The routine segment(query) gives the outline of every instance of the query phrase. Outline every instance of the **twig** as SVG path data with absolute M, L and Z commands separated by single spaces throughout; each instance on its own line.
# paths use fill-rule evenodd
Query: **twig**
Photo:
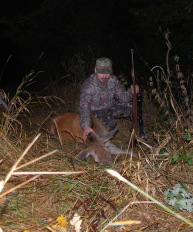
M 48 156 L 53 154 L 54 153 L 58 151 L 57 149 L 55 150 L 54 150 L 44 155 L 42 155 L 42 156 L 37 158 L 22 165 L 14 169 L 16 170 L 20 169 L 33 163 L 35 163 L 35 162 L 40 160 Z
M 11 176 L 14 171 L 15 171 L 17 166 L 20 162 L 30 149 L 37 140 L 39 138 L 40 134 L 38 134 L 34 139 L 28 146 L 24 151 L 19 158 L 15 163 L 9 172 L 6 176 L 4 181 L 4 185 L 5 185 Z
M 150 201 L 134 201 L 136 202 L 131 202 L 118 213 L 102 230 L 99 231 L 101 232 L 105 231 L 105 230 L 108 226 L 112 224 L 112 222 L 118 218 L 124 211 L 126 211 L 129 206 L 133 204 L 138 204 L 143 203 L 148 204 L 152 203 L 150 204 L 154 203 Z
M 16 186 L 1 194 L 0 193 L 0 197 L 2 197 L 6 195 L 19 188 L 33 180 L 37 178 L 38 176 L 39 178 L 39 175 L 35 175 L 37 176 L 34 176 L 26 181 L 21 183 L 22 184 L 20 184 Z
M 165 210 L 173 215 L 179 219 L 183 221 L 189 225 L 189 226 L 193 227 L 193 222 L 183 217 L 172 210 L 163 204 L 162 203 L 151 196 L 149 195 L 145 192 L 129 181 L 120 175 L 117 171 L 109 169 L 106 169 L 107 172 L 113 176 L 124 182 L 131 187 L 152 201 L 157 204 Z M 101 232 L 103 231 L 105 230 L 101 230 Z
M 79 172 L 13 172 L 12 175 L 38 175 L 36 174 L 41 175 L 57 175 L 62 174 L 60 175 L 65 175 L 80 174 L 85 172 L 81 171 Z

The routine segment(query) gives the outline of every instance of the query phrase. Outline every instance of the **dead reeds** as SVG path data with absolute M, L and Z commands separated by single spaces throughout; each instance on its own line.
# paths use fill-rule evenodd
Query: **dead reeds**
M 119 178 L 115 178 L 108 174 L 109 170 L 101 169 L 90 157 L 86 162 L 76 161 L 75 156 L 81 151 L 76 145 L 65 142 L 60 143 L 59 139 L 50 137 L 46 132 L 46 125 L 52 113 L 60 106 L 65 106 L 59 101 L 55 104 L 49 101 L 47 97 L 36 99 L 37 106 L 33 105 L 30 93 L 24 91 L 24 82 L 19 86 L 16 96 L 10 101 L 8 111 L 4 113 L 5 118 L 1 125 L 0 132 L 0 160 L 1 182 L 1 215 L 0 219 L 2 231 L 23 231 L 27 230 L 31 232 L 57 231 L 56 224 L 63 231 L 75 231 L 75 224 L 71 223 L 76 216 L 81 224 L 78 231 L 113 231 L 178 231 L 182 229 L 189 231 L 192 219 L 191 213 L 178 211 L 179 216 L 173 215 L 171 211 L 167 211 L 159 206 L 165 204 L 164 191 L 179 182 L 191 192 L 193 183 L 191 157 L 192 153 L 192 132 L 186 121 L 187 113 L 191 111 L 191 97 L 184 78 L 180 73 L 179 60 L 177 60 L 177 71 L 178 77 L 174 80 L 180 80 L 178 86 L 181 92 L 179 99 L 170 83 L 172 77 L 172 68 L 168 68 L 166 72 L 161 68 L 155 67 L 152 72 L 158 69 L 162 72 L 156 72 L 157 87 L 154 95 L 158 101 L 159 107 L 163 113 L 156 113 L 156 107 L 151 105 L 155 110 L 155 115 L 152 115 L 152 110 L 148 115 L 148 108 L 151 104 L 146 104 L 146 110 L 144 120 L 144 126 L 150 123 L 151 129 L 146 128 L 152 140 L 144 141 L 138 139 L 136 150 L 141 158 L 135 162 L 127 156 L 116 157 L 113 169 L 120 174 Z M 115 140 L 121 146 L 130 147 L 130 131 L 131 127 L 128 120 L 119 120 L 120 131 Z M 23 127 L 23 113 L 30 116 L 30 122 L 24 132 Z M 32 72 L 23 81 L 32 80 Z M 157 80 L 163 80 L 163 88 Z M 155 124 L 151 123 L 150 117 L 154 118 Z M 69 105 L 71 99 L 65 98 Z M 21 96 L 21 92 L 26 94 L 25 97 Z M 62 228 L 62 223 L 59 219 L 65 222 Z M 33 131 L 29 125 L 33 125 Z M 168 118 L 164 116 L 165 111 Z M 184 85 L 187 91 L 184 91 Z

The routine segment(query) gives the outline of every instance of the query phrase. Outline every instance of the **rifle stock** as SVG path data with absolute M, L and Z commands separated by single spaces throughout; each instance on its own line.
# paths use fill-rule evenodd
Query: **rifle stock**
M 139 137 L 143 137 L 145 140 L 146 138 L 144 131 L 143 123 L 143 119 L 142 114 L 143 116 L 142 105 L 142 94 L 140 93 L 137 94 L 137 98 L 138 114 L 138 135 Z
M 142 108 L 142 94 L 139 94 L 141 93 L 136 94 L 136 88 L 135 90 L 136 83 L 135 78 L 134 65 L 134 61 L 133 57 L 134 51 L 135 50 L 131 49 L 132 61 L 132 65 L 131 74 L 132 78 L 133 92 L 133 114 L 134 126 L 133 126 L 135 133 L 137 136 L 141 137 L 143 136 L 145 138 L 144 130 L 143 125 Z

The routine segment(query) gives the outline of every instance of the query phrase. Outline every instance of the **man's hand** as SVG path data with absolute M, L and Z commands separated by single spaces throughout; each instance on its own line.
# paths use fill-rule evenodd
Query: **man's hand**
M 130 87 L 132 94 L 134 94 L 134 88 L 135 86 L 135 90 L 136 94 L 139 93 L 139 86 L 137 85 L 133 86 L 132 84 Z
M 91 132 L 95 134 L 96 134 L 92 128 L 88 126 L 85 126 L 83 132 L 83 138 L 86 142 L 87 135 Z

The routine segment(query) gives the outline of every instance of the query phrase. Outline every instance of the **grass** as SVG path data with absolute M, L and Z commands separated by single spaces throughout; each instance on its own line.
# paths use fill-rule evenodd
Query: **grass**
M 66 216 L 69 220 L 75 212 L 82 216 L 84 231 L 94 231 L 94 228 L 102 228 L 112 220 L 125 206 L 129 204 L 126 211 L 118 217 L 119 220 L 127 220 L 136 219 L 141 221 L 141 225 L 133 227 L 139 229 L 146 225 L 149 229 L 158 222 L 162 225 L 167 214 L 163 210 L 160 216 L 160 209 L 150 203 L 147 199 L 137 192 L 127 187 L 118 180 L 107 175 L 106 171 L 98 167 L 90 160 L 91 163 L 78 162 L 68 155 L 70 150 L 65 147 L 61 148 L 58 143 L 53 143 L 50 139 L 49 144 L 44 143 L 48 150 L 53 150 L 54 147 L 59 148 L 55 155 L 48 156 L 38 160 L 34 163 L 30 163 L 25 167 L 21 167 L 22 170 L 40 172 L 41 170 L 50 172 L 50 175 L 33 176 L 36 180 L 31 181 L 30 173 L 27 175 L 12 175 L 9 179 L 14 186 L 18 181 L 23 184 L 18 190 L 8 194 L 7 201 L 6 211 L 0 221 L 5 220 L 2 229 L 19 229 L 21 225 L 25 225 L 25 230 L 36 231 L 47 231 L 46 227 L 54 224 L 57 217 L 62 214 Z M 164 159 L 154 156 L 150 153 L 152 159 L 151 163 L 147 158 L 134 162 L 127 159 L 119 160 L 114 167 L 125 178 L 130 181 L 141 189 L 161 202 L 163 202 L 163 193 L 164 189 L 177 182 L 163 175 L 168 164 Z M 71 177 L 58 175 L 52 175 L 52 171 L 62 172 L 71 170 L 78 172 L 83 172 Z M 179 168 L 173 165 L 173 170 L 170 170 L 170 176 L 175 177 L 175 172 L 179 173 Z M 151 225 L 150 221 L 153 215 L 157 217 L 156 222 Z M 167 220 L 173 222 L 175 220 L 171 215 Z M 129 228 L 132 232 L 132 226 L 127 225 L 123 228 Z M 33 159 L 34 154 L 25 154 Z M 186 171 L 181 174 L 185 176 L 188 182 Z M 146 222 L 147 213 L 150 218 Z M 138 212 L 145 212 L 145 216 Z M 73 154 L 79 151 L 72 150 Z M 189 213 L 184 214 L 189 218 Z M 180 221 L 176 224 L 180 227 Z M 108 231 L 111 231 L 111 227 L 108 227 Z M 47 140 L 46 135 L 43 140 Z M 34 230 L 32 225 L 36 225 Z M 147 207 L 143 206 L 146 203 Z
M 184 109 L 181 103 L 181 99 L 192 99 L 191 91 L 182 92 L 188 95 L 181 95 L 180 99 L 173 93 L 173 89 L 168 81 L 172 69 L 168 67 L 166 74 L 162 73 L 159 79 L 163 79 L 164 85 L 169 93 L 165 95 L 157 88 L 156 93 L 161 94 L 155 98 L 159 99 L 158 106 L 154 103 L 148 93 L 144 91 L 145 97 L 144 106 L 144 123 L 148 136 L 148 141 L 138 140 L 136 150 L 140 155 L 140 159 L 135 161 L 126 156 L 114 157 L 115 162 L 113 169 L 118 173 L 119 179 L 115 178 L 107 173 L 111 171 L 98 167 L 91 158 L 84 162 L 76 161 L 75 156 L 82 150 L 74 144 L 70 144 L 64 141 L 62 145 L 57 138 L 50 137 L 47 132 L 47 125 L 51 115 L 76 108 L 77 97 L 74 97 L 72 87 L 68 96 L 67 87 L 64 96 L 65 102 L 51 98 L 38 96 L 38 99 L 33 99 L 29 92 L 25 91 L 26 86 L 33 81 L 33 72 L 26 76 L 17 90 L 16 94 L 10 102 L 8 111 L 4 113 L 4 119 L 1 124 L 0 131 L 0 171 L 1 175 L 0 196 L 0 226 L 3 231 L 27 231 L 34 232 L 55 231 L 52 226 L 57 224 L 57 220 L 60 215 L 64 215 L 68 223 L 63 231 L 75 231 L 74 225 L 69 224 L 76 213 L 80 216 L 82 231 L 92 232 L 99 231 L 192 231 L 192 214 L 185 211 L 179 211 L 173 214 L 173 208 L 165 208 L 165 200 L 162 192 L 180 182 L 188 191 L 192 193 L 192 164 L 188 161 L 192 160 L 192 128 L 186 126 L 191 124 L 187 116 L 192 114 L 192 105 L 188 102 L 188 108 Z M 130 121 L 121 119 L 118 123 L 120 132 L 116 136 L 113 141 L 119 145 L 127 148 L 130 144 L 130 133 L 132 126 Z M 71 95 L 73 95 L 73 105 L 68 106 L 71 102 Z M 172 164 L 171 159 L 176 161 Z

